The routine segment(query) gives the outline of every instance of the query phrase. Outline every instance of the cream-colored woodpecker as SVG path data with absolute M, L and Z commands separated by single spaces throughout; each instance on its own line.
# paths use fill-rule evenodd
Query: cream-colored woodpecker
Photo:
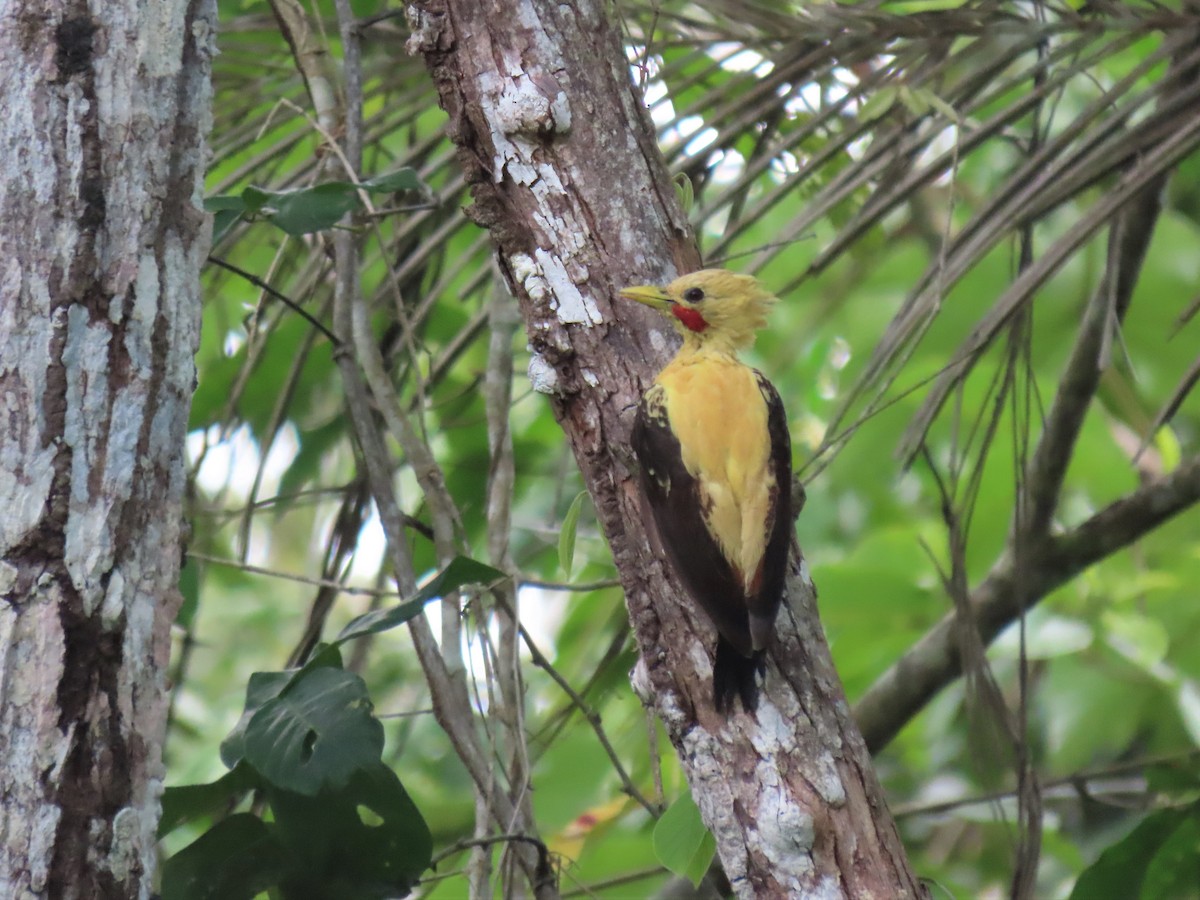
M 765 654 L 783 596 L 792 528 L 790 509 L 791 451 L 785 411 L 776 389 L 761 373 L 739 361 L 736 353 L 751 346 L 776 299 L 751 276 L 712 269 L 686 274 L 664 287 L 639 286 L 622 289 L 620 295 L 668 314 L 684 341 L 641 400 L 632 432 L 631 444 L 641 467 L 641 483 L 664 550 L 684 586 L 716 626 L 718 634 L 713 672 L 714 705 L 728 713 L 736 696 L 748 712 L 757 706 L 758 676 L 765 671 Z

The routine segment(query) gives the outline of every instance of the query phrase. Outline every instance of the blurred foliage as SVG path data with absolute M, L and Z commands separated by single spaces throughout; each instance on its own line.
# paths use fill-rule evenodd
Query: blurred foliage
M 1191 81 L 1171 120 L 1168 63 L 1197 47 L 1197 22 L 1174 4 L 929 3 L 784 4 L 740 0 L 713 4 L 626 2 L 614 8 L 639 82 L 708 261 L 758 273 L 783 299 L 751 357 L 784 395 L 808 500 L 798 528 L 835 658 L 851 702 L 951 608 L 937 572 L 947 564 L 945 523 L 931 468 L 895 460 L 930 386 L 1023 271 L 1022 242 L 1038 260 L 1081 223 L 1093 228 L 1021 303 L 1029 318 L 1018 404 L 997 402 L 996 378 L 1009 362 L 1000 342 L 976 353 L 924 438 L 934 464 L 980 475 L 968 500 L 967 575 L 976 584 L 1007 546 L 1026 438 L 1052 400 L 1086 306 L 1106 267 L 1105 203 L 1157 133 L 1192 135 L 1197 104 Z M 237 724 L 252 673 L 287 670 L 315 609 L 326 638 L 358 616 L 398 603 L 374 515 L 357 466 L 330 342 L 311 320 L 329 324 L 332 262 L 320 234 L 272 225 L 268 200 L 344 181 L 312 124 L 304 82 L 264 5 L 223 0 L 209 194 L 229 201 L 209 268 L 190 442 L 192 540 L 174 662 L 168 784 L 206 784 L 225 775 L 216 747 Z M 1026 617 L 1028 742 L 1046 791 L 1039 897 L 1071 897 L 1137 858 L 1121 897 L 1197 897 L 1196 790 L 1200 773 L 1200 529 L 1191 510 L 1059 588 Z M 402 401 L 418 418 L 460 510 L 472 557 L 488 561 L 486 494 L 490 467 L 484 394 L 490 313 L 513 304 L 494 275 L 487 236 L 461 213 L 469 198 L 422 62 L 404 53 L 405 23 L 376 0 L 355 0 L 363 28 L 365 176 L 412 170 L 423 196 L 373 196 L 362 272 L 372 323 Z M 635 786 L 662 810 L 687 792 L 677 765 L 627 685 L 634 656 L 613 564 L 549 406 L 517 375 L 509 417 L 516 461 L 509 554 L 529 640 L 593 711 Z M 1067 528 L 1198 451 L 1200 401 L 1178 388 L 1196 362 L 1196 321 L 1186 321 L 1200 282 L 1200 160 L 1181 149 L 1133 296 L 1098 395 L 1074 447 L 1056 521 Z M 671 877 L 654 847 L 671 846 L 646 810 L 629 799 L 591 724 L 543 668 L 524 665 L 535 812 L 566 889 L 586 886 L 594 897 L 648 897 Z M 973 754 L 971 698 L 958 684 L 942 692 L 876 760 L 917 871 L 951 897 L 1002 896 L 1010 879 L 1012 802 Z M 392 629 L 349 644 L 345 672 L 361 678 L 384 730 L 383 756 L 426 821 L 438 853 L 473 835 L 472 785 L 430 709 L 424 680 L 405 632 Z M 436 571 L 428 508 L 404 460 L 396 470 L 417 572 Z M 938 284 L 937 304 L 890 360 L 875 350 L 948 261 L 965 267 Z M 464 853 L 449 853 L 425 879 L 428 897 L 465 897 Z M 223 816 L 207 805 L 163 841 L 177 871 L 190 865 L 183 849 Z M 1001 688 L 1017 701 L 1021 642 L 1010 628 L 990 654 Z M 485 618 L 467 628 L 469 674 L 486 706 Z M 264 839 L 245 813 L 224 820 L 226 848 Z M 1057 173 L 1014 211 L 995 206 L 1046 170 Z M 694 874 L 695 834 L 673 841 L 672 866 Z M 338 58 L 333 2 L 311 4 Z M 969 436 L 996 413 L 999 437 L 984 447 Z M 529 363 L 522 335 L 512 342 L 518 373 Z M 975 247 L 954 243 L 973 228 L 988 237 Z M 1026 168 L 1040 146 L 1056 148 L 1039 167 Z M 1168 426 L 1151 433 L 1158 412 L 1174 405 Z M 366 201 L 337 187 L 334 205 Z

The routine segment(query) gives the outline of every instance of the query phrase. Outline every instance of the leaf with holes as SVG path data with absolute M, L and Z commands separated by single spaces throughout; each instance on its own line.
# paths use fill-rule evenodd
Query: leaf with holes
M 384 738 L 382 725 L 373 715 L 365 684 L 358 676 L 340 669 L 321 667 L 311 671 L 295 681 L 277 697 L 268 701 L 254 714 L 245 730 L 244 743 L 245 757 L 271 784 L 311 797 L 323 788 L 343 786 L 352 774 L 379 761 Z
M 241 763 L 218 780 L 205 784 L 166 787 L 162 797 L 162 813 L 159 824 L 158 835 L 162 837 L 186 822 L 205 816 L 209 816 L 235 806 L 239 798 L 260 785 L 258 774 L 248 765 Z
M 319 889 L 324 897 L 365 897 L 402 896 L 428 867 L 432 856 L 432 838 L 425 820 L 408 795 L 396 774 L 381 762 L 355 772 L 344 787 L 323 791 L 316 798 L 271 788 L 267 792 L 280 841 L 299 862 L 295 873 L 296 895 L 311 895 Z
M 243 714 L 236 725 L 220 746 L 220 756 L 223 763 L 231 770 L 245 757 L 245 733 L 254 716 L 267 702 L 276 698 L 295 682 L 305 677 L 310 672 L 321 667 L 343 668 L 340 652 L 334 645 L 325 645 L 320 648 L 302 668 L 277 672 L 253 672 L 248 680 Z
M 164 900 L 250 900 L 283 879 L 292 863 L 289 855 L 274 838 L 268 825 L 252 814 L 240 813 L 224 819 L 182 850 L 170 857 L 163 865 L 161 895 Z

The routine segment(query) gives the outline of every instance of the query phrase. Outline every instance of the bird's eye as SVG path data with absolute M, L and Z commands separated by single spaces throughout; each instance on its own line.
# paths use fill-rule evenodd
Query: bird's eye
M 705 295 L 703 289 L 699 287 L 694 287 L 687 290 L 683 295 L 683 299 L 690 303 L 697 303 L 704 299 Z

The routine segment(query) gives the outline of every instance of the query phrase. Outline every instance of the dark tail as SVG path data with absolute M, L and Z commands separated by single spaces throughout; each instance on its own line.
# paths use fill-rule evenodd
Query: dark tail
M 758 677 L 765 672 L 765 651 L 759 651 L 749 658 L 743 656 L 724 638 L 718 637 L 713 674 L 714 705 L 718 712 L 728 715 L 732 710 L 734 698 L 739 697 L 746 712 L 752 713 L 756 708 L 758 696 Z

